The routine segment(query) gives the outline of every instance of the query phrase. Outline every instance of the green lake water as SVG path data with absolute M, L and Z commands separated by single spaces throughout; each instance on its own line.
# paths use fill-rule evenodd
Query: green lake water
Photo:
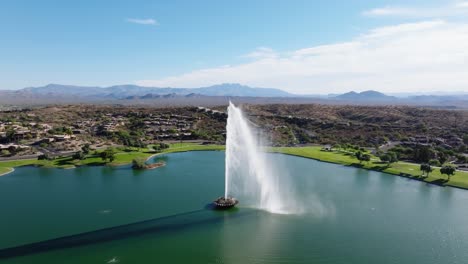
M 48 250 L 16 257 L 0 258 L 0 263 L 48 264 L 63 263 L 311 263 L 347 264 L 378 263 L 468 264 L 468 191 L 451 188 L 444 188 L 386 174 L 272 153 L 273 159 L 287 167 L 298 195 L 307 211 L 299 215 L 278 215 L 250 208 L 240 203 L 237 209 L 229 211 L 214 211 L 207 207 L 208 203 L 224 193 L 224 152 L 205 152 L 169 153 L 156 159 L 164 159 L 167 166 L 153 170 L 135 171 L 128 166 L 116 167 L 84 167 L 68 170 L 25 167 L 0 178 L 0 249 L 7 248 L 112 227 L 118 228 L 106 231 L 106 236 L 112 238 L 101 241 L 102 233 L 89 233 L 87 242 L 79 246 Z M 141 222 L 124 228 L 118 226 Z

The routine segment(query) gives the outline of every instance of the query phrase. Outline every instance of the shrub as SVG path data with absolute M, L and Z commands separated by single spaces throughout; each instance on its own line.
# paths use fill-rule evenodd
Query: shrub
M 44 154 L 42 154 L 38 156 L 38 160 L 53 160 L 54 158 L 54 157 L 46 153 Z
M 146 168 L 145 160 L 141 158 L 137 158 L 132 160 L 132 168 L 137 169 L 142 169 Z
M 74 153 L 72 157 L 73 159 L 78 160 L 82 160 L 86 158 L 86 156 L 84 152 L 80 151 L 79 151 L 75 153 Z

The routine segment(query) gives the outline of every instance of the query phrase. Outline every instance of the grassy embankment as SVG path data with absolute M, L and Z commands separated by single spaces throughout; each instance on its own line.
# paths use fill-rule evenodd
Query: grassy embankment
M 419 164 L 404 162 L 399 162 L 393 163 L 389 166 L 381 161 L 376 157 L 371 155 L 371 161 L 359 163 L 359 161 L 350 153 L 343 151 L 322 151 L 320 147 L 284 147 L 274 148 L 270 151 L 313 159 L 322 161 L 358 167 L 365 169 L 385 172 L 391 174 L 402 176 L 434 184 L 451 186 L 461 188 L 468 189 L 468 172 L 458 171 L 450 179 L 450 181 L 446 182 L 447 176 L 440 173 L 439 168 L 434 168 L 427 178 L 422 178 Z
M 28 166 L 33 166 L 53 168 L 64 168 L 62 169 L 73 168 L 79 166 L 98 166 L 102 165 L 117 166 L 131 163 L 133 159 L 140 158 L 148 158 L 154 155 L 165 153 L 207 150 L 224 150 L 224 146 L 216 145 L 203 145 L 187 143 L 176 143 L 174 144 L 170 144 L 170 148 L 166 149 L 159 153 L 157 153 L 148 148 L 132 149 L 132 151 L 118 151 L 115 155 L 115 160 L 110 163 L 106 163 L 99 157 L 99 153 L 87 155 L 86 159 L 80 160 L 74 160 L 70 157 L 59 158 L 52 160 L 42 160 L 32 159 L 8 161 L 0 161 L 0 175 L 2 175 L 11 172 L 13 167 Z
M 270 151 L 273 152 L 297 156 L 350 166 L 360 167 L 366 169 L 380 171 L 391 174 L 398 175 L 431 183 L 468 189 L 468 172 L 457 171 L 455 175 L 451 177 L 450 181 L 446 182 L 447 176 L 441 175 L 438 168 L 434 168 L 434 171 L 426 178 L 421 177 L 422 172 L 419 169 L 419 164 L 400 162 L 394 163 L 389 166 L 379 161 L 378 157 L 372 156 L 371 162 L 365 162 L 359 163 L 357 159 L 350 153 L 342 151 L 321 151 L 321 147 L 315 146 L 310 147 L 283 147 L 271 148 Z M 108 165 L 115 166 L 131 163 L 134 158 L 148 158 L 153 155 L 159 154 L 145 148 L 129 152 L 122 151 L 117 153 L 113 162 L 105 164 L 98 155 L 89 155 L 85 160 L 74 160 L 70 157 L 66 158 L 61 158 L 50 161 L 33 159 L 29 160 L 21 160 L 0 162 L 0 175 L 7 173 L 14 167 L 32 165 L 46 167 L 71 168 L 78 166 L 92 165 Z M 160 153 L 168 153 L 190 151 L 215 150 L 224 150 L 224 145 L 204 145 L 188 143 L 177 143 L 170 144 L 170 148 L 164 150 Z
M 7 174 L 13 171 L 13 168 L 7 167 L 0 167 L 0 176 L 6 174 Z

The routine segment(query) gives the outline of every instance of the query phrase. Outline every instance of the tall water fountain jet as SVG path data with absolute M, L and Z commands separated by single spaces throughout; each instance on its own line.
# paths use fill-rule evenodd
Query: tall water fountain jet
M 266 210 L 270 212 L 287 214 L 292 213 L 300 213 L 302 209 L 299 200 L 295 198 L 295 192 L 291 187 L 287 173 L 283 168 L 279 168 L 271 158 L 271 154 L 267 154 L 262 150 L 260 137 L 258 131 L 253 128 L 245 117 L 240 109 L 230 102 L 228 109 L 225 169 L 225 198 L 232 196 L 237 197 L 244 205 Z

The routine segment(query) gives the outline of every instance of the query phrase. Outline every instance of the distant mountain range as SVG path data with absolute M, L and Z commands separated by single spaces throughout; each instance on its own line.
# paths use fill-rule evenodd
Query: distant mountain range
M 51 84 L 41 87 L 34 87 L 26 88 L 16 91 L 19 93 L 26 93 L 42 95 L 65 96 L 94 97 L 119 99 L 143 97 L 143 96 L 150 97 L 158 95 L 162 95 L 173 94 L 179 96 L 183 96 L 191 94 L 197 94 L 207 96 L 230 96 L 253 97 L 293 97 L 294 95 L 279 89 L 269 88 L 254 88 L 239 84 L 220 84 L 207 87 L 193 88 L 171 88 L 145 87 L 134 85 L 119 85 L 101 88 L 102 87 L 74 86 L 70 85 Z
M 234 97 L 239 102 L 257 103 L 256 102 L 269 103 L 314 103 L 337 104 L 374 104 L 417 105 L 443 107 L 457 107 L 468 108 L 468 93 L 463 93 L 451 95 L 417 95 L 401 97 L 391 96 L 372 90 L 361 92 L 350 92 L 342 94 L 316 95 L 299 95 L 273 88 L 256 88 L 234 83 L 232 84 L 222 84 L 197 88 L 172 88 L 146 87 L 134 85 L 119 85 L 107 87 L 79 86 L 70 85 L 52 84 L 40 87 L 31 87 L 18 90 L 0 90 L 0 103 L 5 104 L 35 105 L 39 104 L 62 103 L 107 103 L 140 104 L 155 103 L 169 106 L 176 103 L 180 105 L 193 104 L 223 104 Z

